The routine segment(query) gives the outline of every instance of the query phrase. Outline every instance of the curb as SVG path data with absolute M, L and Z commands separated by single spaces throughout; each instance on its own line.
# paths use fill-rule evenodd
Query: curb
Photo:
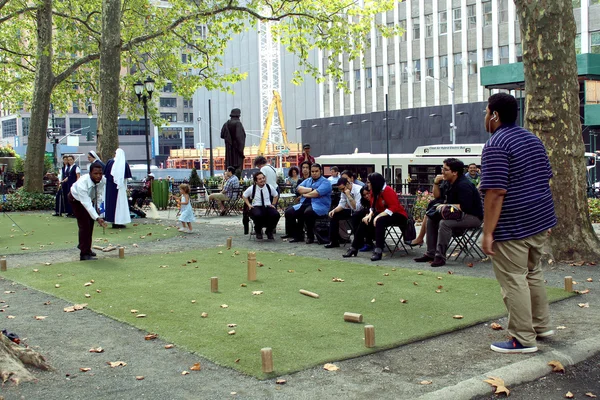
M 436 400 L 441 399 L 450 400 L 454 399 L 461 400 L 492 393 L 492 386 L 482 381 L 491 376 L 502 378 L 508 387 L 536 380 L 550 373 L 551 369 L 547 363 L 553 360 L 558 360 L 566 367 L 583 361 L 600 351 L 600 335 L 572 343 L 566 346 L 545 351 L 532 358 L 489 371 L 476 377 L 471 378 L 454 385 L 417 397 L 421 400 Z M 506 356 L 499 353 L 498 356 Z

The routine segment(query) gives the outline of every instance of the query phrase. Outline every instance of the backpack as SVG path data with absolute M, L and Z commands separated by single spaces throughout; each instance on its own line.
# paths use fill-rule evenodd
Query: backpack
M 410 217 L 409 215 L 407 222 L 406 228 L 404 230 L 403 234 L 403 238 L 405 242 L 412 242 L 417 236 L 415 225 L 415 222 L 411 215 Z

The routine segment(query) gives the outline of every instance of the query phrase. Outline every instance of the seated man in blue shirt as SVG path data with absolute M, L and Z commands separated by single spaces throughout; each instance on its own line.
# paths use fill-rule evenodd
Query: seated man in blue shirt
M 290 207 L 285 211 L 286 231 L 291 238 L 290 243 L 304 241 L 303 229 L 306 225 L 306 244 L 314 243 L 314 227 L 317 217 L 321 217 L 326 216 L 329 211 L 331 204 L 331 197 L 332 187 L 330 182 L 322 176 L 322 168 L 320 164 L 314 163 L 311 167 L 311 177 L 303 181 L 297 186 L 297 191 L 300 196 L 300 203 Z

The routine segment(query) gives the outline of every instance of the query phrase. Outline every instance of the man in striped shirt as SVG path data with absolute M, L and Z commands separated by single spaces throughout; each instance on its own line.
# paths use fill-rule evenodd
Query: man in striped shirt
M 492 134 L 482 152 L 482 176 L 480 189 L 484 194 L 484 229 L 482 246 L 485 253 L 491 257 L 495 274 L 502 289 L 503 298 L 509 313 L 508 331 L 512 337 L 511 341 L 492 343 L 491 350 L 503 353 L 528 353 L 537 351 L 536 339 L 552 335 L 544 279 L 540 264 L 543 247 L 550 229 L 557 223 L 549 181 L 553 175 L 545 148 L 540 139 L 525 129 L 515 125 L 518 111 L 517 101 L 509 94 L 499 93 L 489 97 L 485 120 L 486 130 Z

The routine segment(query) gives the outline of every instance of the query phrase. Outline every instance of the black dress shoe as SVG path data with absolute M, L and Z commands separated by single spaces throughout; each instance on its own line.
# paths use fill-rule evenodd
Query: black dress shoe
M 92 256 L 93 255 L 83 255 L 81 256 L 80 257 L 80 261 L 97 260 L 97 258 Z
M 358 250 L 356 249 L 350 248 L 343 256 L 344 258 L 355 257 L 357 256 Z
M 293 238 L 289 240 L 289 243 L 293 243 L 302 242 L 305 240 L 302 238 Z
M 432 268 L 433 267 L 441 267 L 445 265 L 446 263 L 444 259 L 436 256 L 434 259 L 434 261 L 430 264 Z
M 56 214 L 52 214 L 52 216 L 56 216 L 61 217 L 62 215 L 63 214 L 54 213 Z
M 430 262 L 434 260 L 434 257 L 432 257 L 428 255 L 424 254 L 426 255 L 420 256 L 422 257 L 414 258 L 415 263 L 416 262 Z
M 256 233 L 256 238 L 257 240 L 261 240 L 263 239 L 263 235 L 262 232 L 260 233 Z
M 378 261 L 382 259 L 382 253 L 373 253 L 373 255 L 372 255 L 370 260 L 373 261 Z
M 306 240 L 306 244 L 313 244 L 315 242 L 314 239 L 315 238 L 307 238 Z
M 266 232 L 267 239 L 270 240 L 274 240 L 274 237 L 272 232 Z
M 91 257 L 96 257 L 97 255 L 95 252 L 91 251 L 90 251 L 89 255 L 93 256 Z
M 122 229 L 126 228 L 126 225 L 116 224 L 112 224 L 112 229 Z
M 291 235 L 287 234 L 283 235 L 281 235 L 280 238 L 283 239 L 287 239 L 291 237 Z
M 330 248 L 339 248 L 340 246 L 340 244 L 338 243 L 332 243 L 334 242 L 330 243 L 324 246 L 324 247 L 329 249 Z

